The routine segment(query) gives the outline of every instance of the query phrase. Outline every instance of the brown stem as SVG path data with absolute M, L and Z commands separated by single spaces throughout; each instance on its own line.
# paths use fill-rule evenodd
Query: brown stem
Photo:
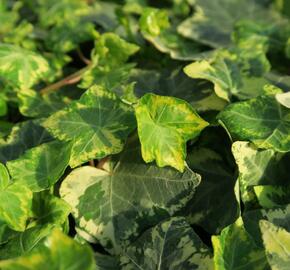
M 108 155 L 107 157 L 103 157 L 105 158 L 99 160 L 97 167 L 99 169 L 103 169 L 103 167 L 107 161 L 108 161 L 110 157 Z
M 40 94 L 47 94 L 51 92 L 55 91 L 62 87 L 66 85 L 74 84 L 80 81 L 83 73 L 85 73 L 90 67 L 90 65 L 89 65 L 85 67 L 72 74 L 57 82 L 47 86 L 40 90 Z
M 90 166 L 95 167 L 95 163 L 94 160 L 90 160 L 89 162 Z
M 84 55 L 80 49 L 81 48 L 77 48 L 77 53 L 79 57 L 84 63 L 88 65 L 91 64 L 91 60 L 90 60 L 84 56 Z

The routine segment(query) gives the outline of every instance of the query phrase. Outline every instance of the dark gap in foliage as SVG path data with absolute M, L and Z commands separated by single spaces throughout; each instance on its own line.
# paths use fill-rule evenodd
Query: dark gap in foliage
M 111 254 L 106 251 L 100 244 L 90 244 L 90 245 L 95 252 L 98 252 L 102 254 L 110 256 Z
M 69 230 L 68 235 L 72 237 L 74 237 L 76 234 L 77 233 L 75 229 L 75 224 L 76 226 L 75 221 L 72 215 L 73 214 L 69 214 L 68 218 L 69 220 Z
M 168 0 L 159 1 L 153 0 L 148 0 L 148 5 L 156 8 L 171 8 L 172 6 L 172 2 Z
M 206 244 L 209 248 L 213 249 L 212 243 L 211 240 L 211 235 L 202 228 L 201 226 L 195 224 L 193 225 L 192 226 L 192 227 L 197 235 L 198 235 L 205 245 Z
M 80 69 L 87 65 L 82 61 L 77 50 L 73 50 L 68 54 L 71 58 L 73 60 L 68 65 L 78 69 Z M 87 58 L 90 59 L 90 53 L 94 46 L 94 42 L 90 41 L 88 42 L 87 42 L 80 44 L 80 50 L 83 55 Z

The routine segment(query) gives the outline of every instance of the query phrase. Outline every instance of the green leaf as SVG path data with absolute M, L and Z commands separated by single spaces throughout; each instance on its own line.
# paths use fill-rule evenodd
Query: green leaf
M 178 32 L 182 35 L 202 43 L 216 48 L 229 46 L 231 42 L 231 34 L 234 28 L 235 24 L 238 20 L 245 19 L 253 20 L 258 22 L 262 22 L 266 21 L 274 23 L 276 20 L 280 19 L 278 15 L 268 9 L 266 9 L 254 1 L 250 0 L 238 1 L 240 0 L 219 0 L 215 1 L 207 0 L 195 0 L 196 7 L 195 5 L 196 12 L 179 25 Z
M 13 181 L 20 184 L 24 185 L 28 187 L 35 192 L 50 188 L 58 181 L 68 165 L 70 158 L 71 145 L 66 143 L 62 143 L 57 141 L 46 143 L 26 151 L 24 155 L 20 156 L 18 159 L 7 162 L 7 166 Z
M 5 222 L 0 220 L 0 246 L 6 243 L 18 233 L 18 232 L 15 231 L 9 228 L 9 227 Z
M 145 94 L 151 92 L 160 95 L 164 95 L 171 96 L 182 99 L 190 103 L 193 108 L 199 112 L 214 110 L 220 111 L 226 106 L 227 102 L 217 96 L 208 83 L 197 80 L 192 79 L 185 75 L 182 69 L 178 68 L 170 72 L 166 71 L 160 72 L 157 70 L 145 70 L 135 69 L 131 72 L 130 81 L 136 82 L 135 87 L 135 92 L 138 97 L 141 97 Z
M 259 224 L 259 220 L 263 219 L 267 220 L 276 225 L 282 227 L 288 231 L 290 230 L 290 205 L 288 204 L 289 205 L 285 205 L 268 209 L 261 209 L 249 211 L 245 212 L 243 216 L 245 227 L 248 233 L 252 236 L 258 246 L 263 247 L 263 243 L 260 229 Z
M 214 261 L 216 270 L 232 270 L 236 269 L 243 270 L 253 269 L 258 270 L 268 269 L 267 264 L 266 257 L 263 249 L 258 248 L 251 237 L 244 228 L 243 223 L 240 217 L 235 223 L 229 226 L 222 231 L 220 236 L 212 236 L 212 240 L 214 251 Z
M 188 61 L 197 59 L 199 55 L 200 49 L 197 43 L 187 39 L 178 34 L 174 26 L 170 26 L 168 15 L 165 10 L 160 10 L 153 8 L 145 8 L 142 13 L 139 23 L 142 34 L 146 40 L 150 42 L 161 52 L 169 54 L 173 59 L 182 60 Z
M 142 13 L 142 15 L 140 19 L 140 27 L 142 31 L 150 35 L 155 36 L 159 36 L 162 31 L 170 26 L 168 15 L 166 11 L 152 8 L 145 8 Z
M 90 248 L 86 245 L 82 245 L 74 241 L 57 229 L 54 229 L 50 235 L 49 235 L 44 243 L 44 247 L 37 252 L 32 252 L 32 253 L 15 259 L 5 260 L 0 262 L 0 268 L 3 270 L 35 270 L 39 269 L 48 270 L 57 270 L 61 269 L 70 270 L 91 270 L 95 269 L 95 264 L 94 260 L 93 253 Z
M 49 130 L 55 137 L 63 141 L 67 141 L 72 142 L 72 150 L 69 165 L 75 167 L 91 159 L 102 158 L 108 155 L 120 152 L 123 148 L 124 141 L 128 135 L 135 127 L 135 122 L 134 115 L 131 108 L 120 101 L 115 94 L 99 86 L 93 86 L 83 94 L 79 101 L 73 102 L 63 110 L 57 112 L 44 121 L 43 126 Z
M 31 87 L 41 79 L 43 79 L 49 70 L 49 66 L 47 61 L 41 56 L 31 51 L 23 49 L 19 47 L 14 45 L 4 44 L 0 44 L 0 77 L 6 81 L 10 83 L 15 87 L 21 89 L 26 89 Z
M 13 126 L 12 130 L 9 136 L 5 139 L 0 139 L 0 161 L 4 163 L 10 160 L 14 160 L 24 153 L 26 150 L 41 144 L 52 140 L 52 138 L 49 134 L 44 128 L 40 126 L 40 120 L 36 120 L 34 121 L 27 121 Z
M 66 221 L 71 211 L 70 206 L 63 200 L 57 197 L 52 195 L 45 192 L 39 193 L 34 193 L 33 197 L 32 206 L 33 217 L 36 219 L 34 223 L 42 225 L 48 224 L 63 225 Z M 30 225 L 31 227 L 31 222 Z
M 0 220 L 4 221 L 11 229 L 18 231 L 24 231 L 26 227 L 26 223 L 29 216 L 29 212 L 31 207 L 32 199 L 32 191 L 25 186 L 16 183 L 8 184 L 7 181 L 7 175 L 0 179 L 1 183 L 0 184 Z M 2 173 L 7 174 L 2 166 Z
M 112 252 L 119 253 L 121 247 L 128 244 L 145 229 L 156 224 L 165 218 L 173 215 L 183 208 L 193 196 L 196 187 L 200 181 L 200 177 L 188 168 L 182 173 L 170 168 L 159 168 L 154 165 L 145 165 L 142 159 L 139 147 L 136 147 L 134 143 L 119 157 L 114 160 L 115 166 L 109 171 L 105 171 L 91 167 L 82 167 L 74 170 L 63 182 L 60 189 L 61 197 L 73 207 L 73 212 L 77 225 L 84 233 L 80 234 L 90 241 L 94 241 L 98 240 L 102 245 Z
M 235 221 L 239 214 L 239 205 L 234 190 L 236 179 L 232 172 L 232 168 L 227 163 L 224 157 L 216 151 L 210 149 L 205 147 L 200 147 L 196 146 L 189 153 L 187 159 L 188 166 L 194 171 L 200 174 L 202 178 L 200 185 L 196 188 L 196 192 L 185 213 L 189 215 L 187 217 L 191 224 L 197 224 L 210 233 L 218 233 L 225 227 Z
M 290 254 L 290 233 L 284 229 L 280 227 L 276 226 L 270 222 L 261 219 L 260 224 L 261 231 L 262 233 L 263 241 L 267 257 L 267 259 L 272 270 L 286 270 L 289 268 Z
M 9 174 L 5 166 L 1 163 L 0 164 L 0 189 L 2 190 L 6 188 L 9 184 L 10 179 Z
M 226 100 L 230 99 L 231 94 L 237 94 L 242 84 L 241 74 L 237 63 L 233 61 L 222 56 L 218 56 L 214 59 L 209 61 L 205 60 L 197 61 L 189 65 L 184 68 L 184 72 L 190 77 L 196 79 L 205 79 L 210 81 L 214 84 L 214 88 L 217 95 L 222 98 Z
M 86 42 L 90 40 L 94 40 L 99 37 L 99 33 L 95 29 L 95 25 L 91 22 L 86 21 L 82 22 L 74 19 L 73 20 L 67 21 L 60 25 L 52 28 L 49 35 L 46 40 L 46 47 L 58 53 L 60 52 L 65 53 L 73 50 L 77 48 L 80 43 Z
M 6 115 L 8 110 L 6 101 L 4 97 L 5 96 L 0 93 L 0 117 Z
M 70 101 L 54 93 L 45 95 L 42 95 L 35 91 L 29 89 L 25 89 L 18 92 L 17 96 L 19 100 L 19 109 L 21 113 L 25 116 L 32 117 L 46 117 L 59 110 L 63 108 Z
M 128 42 L 121 38 L 117 35 L 113 33 L 106 33 L 102 35 L 97 41 L 94 49 L 92 53 L 92 58 L 93 62 L 99 66 L 112 68 L 116 68 L 120 65 L 125 63 L 131 55 L 135 54 L 140 48 L 136 45 Z
M 180 99 L 152 94 L 145 94 L 139 101 L 135 109 L 138 126 L 138 133 L 142 148 L 142 157 L 146 163 L 156 160 L 158 167 L 171 166 L 182 172 L 185 167 L 184 163 L 186 156 L 186 143 L 188 140 L 196 138 L 200 133 L 208 124 L 208 123 L 201 118 L 188 103 Z
M 218 119 L 222 122 L 223 125 L 228 131 L 234 140 L 247 140 L 252 142 L 261 148 L 270 149 L 281 152 L 286 152 L 290 150 L 290 138 L 289 134 L 290 130 L 290 113 L 289 109 L 282 106 L 277 102 L 274 96 L 270 95 L 268 96 L 260 96 L 250 100 L 229 105 L 218 115 Z
M 21 5 L 21 3 L 17 1 L 18 2 L 14 2 L 12 8 L 8 5 L 7 1 L 3 1 L 3 0 L 0 3 L 0 35 L 2 35 L 8 33 L 13 30 L 17 21 L 19 18 L 18 10 L 20 9 Z
M 274 207 L 278 207 L 283 205 L 290 204 L 290 186 L 274 186 L 270 185 L 268 186 L 264 185 L 266 186 L 254 186 L 254 190 L 255 194 L 260 206 L 264 207 L 262 208 L 270 209 Z
M 238 141 L 232 144 L 232 151 L 239 170 L 239 177 L 238 177 L 240 188 L 241 196 L 244 203 L 246 204 L 255 202 L 255 195 L 253 191 L 254 186 L 263 185 L 285 185 L 287 182 L 287 175 L 289 160 L 289 155 L 287 154 L 276 153 L 274 150 L 268 149 L 269 150 L 258 149 L 252 144 L 248 142 L 240 142 Z
M 213 269 L 212 255 L 208 249 L 202 242 L 184 218 L 178 217 L 167 220 L 144 232 L 140 238 L 126 249 L 121 257 L 121 266 L 123 270 L 145 269 L 180 269 L 189 270 L 198 269 L 202 265 L 203 269 L 208 270 Z
M 46 225 L 48 226 L 38 226 L 30 228 L 29 228 L 23 232 L 19 233 L 9 240 L 9 242 L 2 247 L 0 249 L 0 259 L 3 260 L 15 258 L 24 255 L 31 253 L 34 249 L 36 249 L 41 245 L 42 245 L 46 238 L 51 232 L 54 226 L 50 225 Z

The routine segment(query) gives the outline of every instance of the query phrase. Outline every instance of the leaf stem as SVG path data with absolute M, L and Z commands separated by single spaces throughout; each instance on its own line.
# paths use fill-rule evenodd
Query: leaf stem
M 105 157 L 99 160 L 97 166 L 98 169 L 102 169 L 103 171 L 103 167 L 108 160 L 109 160 L 110 156 L 106 156 L 108 157 Z
M 78 46 L 77 51 L 77 53 L 79 57 L 85 64 L 90 65 L 91 64 L 91 60 L 90 60 L 84 56 L 84 55 L 80 48 Z
M 40 94 L 44 95 L 57 90 L 62 87 L 66 85 L 74 84 L 80 81 L 82 76 L 81 75 L 87 71 L 91 66 L 92 65 L 87 65 L 87 66 L 73 73 L 57 82 L 47 86 L 40 90 Z

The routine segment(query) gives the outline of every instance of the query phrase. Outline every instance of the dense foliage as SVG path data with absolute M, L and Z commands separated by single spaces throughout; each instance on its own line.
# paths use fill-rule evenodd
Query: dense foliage
M 108 1 L 86 0 L 0 0 L 0 270 L 136 270 L 185 270 L 202 269 L 231 270 L 290 269 L 290 183 L 288 167 L 290 163 L 290 54 L 290 6 L 287 0 L 115 0 Z

